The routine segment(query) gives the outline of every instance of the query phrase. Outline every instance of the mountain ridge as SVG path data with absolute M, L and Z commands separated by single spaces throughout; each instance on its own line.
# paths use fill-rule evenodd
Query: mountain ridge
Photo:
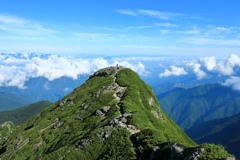
M 0 158 L 5 159 L 7 158 L 16 159 L 22 158 L 27 159 L 51 159 L 55 158 L 62 159 L 141 159 L 182 159 L 191 160 L 200 156 L 204 158 L 211 157 L 223 158 L 233 156 L 227 153 L 222 147 L 206 145 L 199 146 L 186 135 L 161 109 L 157 99 L 153 92 L 151 87 L 141 80 L 137 74 L 130 69 L 119 66 L 105 68 L 95 72 L 85 83 L 78 87 L 71 93 L 44 110 L 25 123 L 21 125 L 4 141 L 0 141 Z M 221 151 L 221 155 L 216 155 L 219 151 Z

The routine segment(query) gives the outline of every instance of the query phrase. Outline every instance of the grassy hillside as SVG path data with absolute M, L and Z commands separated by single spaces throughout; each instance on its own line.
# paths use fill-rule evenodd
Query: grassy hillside
M 183 148 L 181 153 L 176 155 L 182 158 L 187 156 L 196 152 L 200 150 L 199 146 L 186 135 L 160 108 L 157 100 L 151 88 L 139 78 L 137 74 L 131 70 L 126 68 L 109 67 L 95 72 L 93 76 L 82 85 L 61 100 L 50 106 L 17 128 L 8 138 L 8 139 L 0 144 L 0 158 L 5 159 L 9 158 L 14 159 L 85 159 L 83 160 L 96 159 L 108 160 L 111 159 L 148 159 L 153 156 L 157 156 L 153 159 L 165 159 L 172 155 L 172 146 L 178 144 Z M 216 157 L 223 158 L 231 155 L 222 149 L 215 149 L 209 149 L 202 154 L 207 158 L 210 156 Z M 206 144 L 206 147 L 215 148 Z
M 35 103 L 24 106 L 14 110 L 8 111 L 0 111 L 0 124 L 2 124 L 7 121 L 11 121 L 17 126 L 25 122 L 35 115 L 40 112 L 44 109 L 52 104 L 54 104 L 53 103 L 46 101 L 41 101 L 36 103 Z
M 217 119 L 205 122 L 195 125 L 187 130 L 186 131 L 187 134 L 194 140 L 199 144 L 204 143 L 209 143 L 220 144 L 226 147 L 227 150 L 231 153 L 240 158 L 239 148 L 240 144 L 240 128 L 239 130 L 240 122 L 240 114 L 238 114 L 233 116 L 225 118 Z
M 8 121 L 9 122 L 6 122 L 1 125 L 0 126 L 0 144 L 1 142 L 2 141 L 3 141 L 7 139 L 7 135 L 8 137 L 16 127 L 15 126 L 12 122 Z
M 158 95 L 157 97 L 161 104 L 162 109 L 182 128 L 186 129 L 196 124 L 214 119 L 221 118 L 234 115 L 240 112 L 240 92 L 232 90 L 231 88 L 225 87 L 220 84 L 216 83 L 217 84 L 209 84 L 198 86 L 194 88 L 188 89 L 180 89 L 180 88 Z

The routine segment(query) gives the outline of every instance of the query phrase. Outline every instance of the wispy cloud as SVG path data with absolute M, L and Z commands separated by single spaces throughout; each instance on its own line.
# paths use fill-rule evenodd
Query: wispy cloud
M 150 10 L 143 10 L 139 9 L 141 10 L 134 10 L 136 11 L 128 10 L 116 10 L 116 12 L 123 14 L 125 14 L 133 16 L 137 16 L 144 15 L 153 17 L 164 20 L 175 20 L 180 18 L 181 17 L 186 16 L 186 14 L 175 13 L 169 12 L 165 12 Z
M 168 27 L 178 27 L 178 25 L 170 23 L 166 22 L 168 23 L 158 23 L 154 24 L 157 26 Z
M 135 27 L 128 27 L 125 29 L 142 29 L 154 27 L 156 26 L 137 26 Z
M 57 31 L 45 28 L 38 22 L 29 20 L 15 16 L 2 14 L 0 16 L 0 30 L 17 34 L 25 36 L 29 36 L 44 35 L 52 35 L 59 34 L 59 32 Z
M 130 10 L 116 10 L 116 12 L 118 12 L 122 14 L 125 14 L 133 16 L 138 16 L 138 13 L 135 12 Z
M 222 45 L 238 45 L 239 47 L 240 43 L 240 40 L 238 39 L 213 39 L 209 38 L 197 37 L 189 37 L 182 40 L 183 41 L 189 43 L 201 45 L 206 44 Z
M 220 34 L 225 34 L 236 33 L 239 29 L 239 27 L 228 27 L 230 28 L 223 27 L 207 26 L 207 30 L 208 29 L 204 34 L 207 36 L 216 36 Z
M 79 40 L 90 41 L 96 41 L 100 42 L 103 41 L 107 41 L 114 40 L 114 38 L 109 35 L 111 34 L 96 33 L 73 33 L 76 37 L 77 35 L 77 39 Z
M 138 10 L 139 14 L 147 15 L 150 16 L 160 19 L 165 20 L 169 20 L 178 19 L 179 17 L 186 16 L 185 14 L 176 13 L 168 12 L 155 11 L 151 10 Z
M 26 41 L 24 40 L 28 41 L 32 41 L 35 40 L 33 41 L 38 40 L 46 40 L 49 38 L 40 37 L 26 36 L 0 36 L 0 39 L 3 40 L 22 40 Z
M 181 33 L 186 34 L 200 34 L 202 32 L 199 30 L 186 30 L 188 31 L 184 31 Z
M 173 24 L 168 22 L 166 23 L 157 23 L 150 25 L 140 26 L 130 27 L 125 28 L 127 29 L 142 29 L 156 27 L 179 27 L 175 24 Z
M 170 33 L 170 30 L 160 30 L 158 31 L 162 34 L 165 34 Z

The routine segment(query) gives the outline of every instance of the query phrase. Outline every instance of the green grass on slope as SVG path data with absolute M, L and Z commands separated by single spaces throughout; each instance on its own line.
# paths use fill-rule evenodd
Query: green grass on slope
M 115 106 L 116 102 L 114 100 L 113 93 L 106 93 L 96 98 L 94 95 L 97 91 L 105 88 L 113 82 L 113 77 L 96 77 L 89 80 L 81 86 L 77 88 L 70 94 L 64 98 L 65 100 L 75 96 L 73 104 L 66 103 L 61 106 L 59 104 L 62 100 L 45 109 L 44 111 L 38 114 L 27 122 L 19 126 L 12 134 L 9 141 L 16 142 L 12 144 L 8 144 L 8 151 L 14 150 L 16 143 L 17 143 L 16 138 L 22 139 L 22 143 L 23 147 L 15 152 L 15 154 L 11 154 L 7 152 L 5 156 L 13 156 L 12 159 L 19 159 L 19 157 L 34 159 L 42 157 L 45 159 L 53 159 L 53 157 L 61 157 L 65 155 L 68 157 L 83 157 L 83 159 L 93 159 L 99 156 L 103 152 L 109 152 L 109 146 L 103 143 L 107 143 L 96 137 L 96 133 L 100 132 L 102 127 L 108 124 L 111 119 L 119 115 L 119 111 Z M 94 142 L 92 146 L 86 147 L 82 150 L 78 149 L 73 149 L 80 139 L 84 139 L 85 138 L 91 139 Z M 95 111 L 107 105 L 112 106 L 108 114 L 110 115 L 105 119 L 101 120 L 101 116 L 95 116 Z M 82 120 L 78 120 L 74 119 L 75 115 L 79 115 L 78 114 L 82 116 Z M 123 140 L 126 141 L 126 144 L 130 144 L 130 140 L 125 138 L 123 134 Z M 57 125 L 63 123 L 61 127 L 55 128 L 53 127 Z M 90 108 L 84 109 L 83 105 Z M 28 142 L 28 145 L 24 145 L 24 142 Z M 92 147 L 95 147 L 93 154 Z M 124 153 L 127 155 L 130 153 Z
M 124 100 L 122 102 L 125 112 L 130 113 L 134 113 L 130 123 L 137 126 L 141 130 L 153 130 L 153 132 L 158 131 L 158 135 L 163 138 L 156 137 L 158 136 L 152 137 L 156 140 L 155 144 L 161 142 L 161 143 L 169 141 L 178 142 L 184 145 L 189 146 L 196 145 L 172 120 L 161 110 L 159 108 L 159 104 L 157 99 L 153 92 L 151 87 L 141 80 L 137 74 L 129 69 L 125 69 L 119 72 L 117 81 L 120 85 L 125 87 L 129 87 L 124 96 Z M 151 111 L 156 111 L 163 116 L 162 121 L 156 118 Z M 149 101 L 150 101 L 151 97 L 154 101 L 155 105 L 150 105 Z
M 54 104 L 53 103 L 46 101 L 41 101 L 36 103 L 35 103 L 24 106 L 14 110 L 8 111 L 0 111 L 0 124 L 1 124 L 7 121 L 11 121 L 17 126 L 25 122 L 35 115 L 40 112 L 44 109 L 52 104 Z
M 6 140 L 8 135 L 9 136 L 16 127 L 15 126 L 12 122 L 8 121 L 8 122 L 3 123 L 5 124 L 0 125 L 0 144 L 5 138 Z
M 8 140 L 0 143 L 0 158 L 5 159 L 9 158 L 17 160 L 22 159 L 34 160 L 39 159 L 49 160 L 56 159 L 79 159 L 87 160 L 91 159 L 106 160 L 124 159 L 125 160 L 136 158 L 136 150 L 134 150 L 132 144 L 134 143 L 133 139 L 141 138 L 141 144 L 134 146 L 143 157 L 151 151 L 151 147 L 158 145 L 162 145 L 169 150 L 173 143 L 179 143 L 187 147 L 196 145 L 163 111 L 159 109 L 159 105 L 157 100 L 150 87 L 143 82 L 136 73 L 129 69 L 123 69 L 118 72 L 116 81 L 119 85 L 128 87 L 123 95 L 123 99 L 119 105 L 121 107 L 116 107 L 117 102 L 113 96 L 113 92 L 97 95 L 98 91 L 106 89 L 115 79 L 111 76 L 93 77 L 62 99 L 44 110 L 25 123 L 19 126 L 8 138 Z M 128 122 L 142 131 L 131 136 L 130 132 L 124 128 L 118 128 L 112 129 L 109 123 L 114 118 L 119 116 L 122 111 L 126 113 L 133 113 L 132 118 Z M 110 106 L 110 109 L 105 116 L 96 115 L 96 111 L 101 109 L 105 106 Z M 152 111 L 162 115 L 161 120 L 155 117 Z M 107 132 L 111 132 L 110 136 L 106 138 Z M 84 142 L 86 145 L 82 146 Z
M 234 155 L 229 154 L 222 145 L 218 145 L 206 143 L 200 145 L 201 148 L 205 148 L 203 149 L 206 151 L 201 154 L 201 158 L 199 159 L 203 160 L 220 159 L 228 157 L 234 157 Z

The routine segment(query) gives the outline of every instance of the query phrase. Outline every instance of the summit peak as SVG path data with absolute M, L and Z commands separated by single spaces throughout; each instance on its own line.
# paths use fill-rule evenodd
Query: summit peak
M 113 75 L 113 76 L 117 74 L 117 72 L 118 72 L 123 69 L 125 68 L 122 66 L 118 66 L 118 65 L 116 66 L 112 66 L 104 68 L 101 69 L 95 72 L 91 75 L 90 74 L 90 78 L 96 77 L 100 76 L 98 77 L 104 76 L 108 76 Z

